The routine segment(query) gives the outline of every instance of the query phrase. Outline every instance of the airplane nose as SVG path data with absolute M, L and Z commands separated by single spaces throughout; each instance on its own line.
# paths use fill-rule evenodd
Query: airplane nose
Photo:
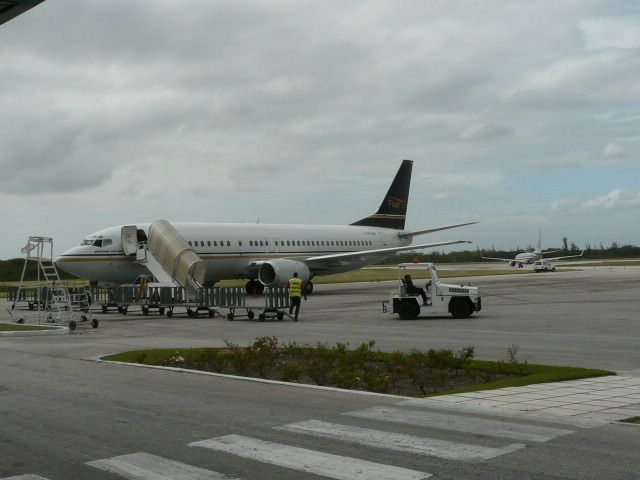
M 74 268 L 73 269 L 74 262 L 71 261 L 71 257 L 74 255 L 76 247 L 68 250 L 59 255 L 55 260 L 56 267 L 71 275 L 75 275 Z

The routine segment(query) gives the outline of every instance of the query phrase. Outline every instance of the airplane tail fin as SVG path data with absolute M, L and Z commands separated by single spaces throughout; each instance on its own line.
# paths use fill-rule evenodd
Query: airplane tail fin
M 537 245 L 537 248 L 534 253 L 542 254 L 542 229 L 540 229 L 539 232 L 539 237 Z
M 404 229 L 408 202 L 413 161 L 404 159 L 392 183 L 377 212 L 369 216 L 351 224 L 357 226 L 366 226 L 388 228 L 400 230 Z

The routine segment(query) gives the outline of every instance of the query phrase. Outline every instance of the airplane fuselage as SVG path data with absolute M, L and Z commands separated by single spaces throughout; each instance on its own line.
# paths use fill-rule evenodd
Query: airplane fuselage
M 272 259 L 282 258 L 303 260 L 310 257 L 410 245 L 412 239 L 398 237 L 402 231 L 385 228 L 344 225 L 335 226 L 327 225 L 232 224 L 220 223 L 174 223 L 172 224 L 189 245 L 206 263 L 206 283 L 210 284 L 222 279 L 253 278 L 256 272 L 251 263 Z M 86 237 L 81 244 L 63 253 L 57 260 L 57 264 L 64 270 L 80 278 L 96 281 L 114 283 L 130 283 L 139 275 L 148 274 L 147 268 L 135 262 L 135 256 L 125 254 L 121 237 L 121 226 L 115 226 L 94 233 Z M 373 263 L 378 258 L 364 257 L 344 259 L 321 274 L 339 273 L 355 269 Z M 137 228 L 148 234 L 149 223 L 137 224 Z
M 538 260 L 540 256 L 539 253 L 533 252 L 523 252 L 516 255 L 514 259 L 514 263 L 521 265 L 531 264 Z

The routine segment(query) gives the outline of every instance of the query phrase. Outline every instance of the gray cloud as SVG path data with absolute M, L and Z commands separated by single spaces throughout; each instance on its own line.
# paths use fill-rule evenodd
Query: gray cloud
M 80 217 L 87 218 L 83 204 L 100 204 L 95 226 L 160 217 L 189 220 L 302 221 L 331 223 L 351 220 L 375 208 L 401 158 L 416 159 L 411 220 L 418 226 L 496 215 L 515 223 L 523 220 L 511 212 L 513 205 L 541 223 L 551 203 L 573 196 L 560 190 L 569 183 L 554 178 L 543 199 L 521 180 L 523 171 L 544 167 L 561 176 L 578 167 L 605 181 L 588 198 L 595 198 L 627 186 L 612 171 L 603 176 L 598 169 L 631 166 L 639 154 L 637 133 L 640 126 L 640 62 L 635 26 L 624 2 L 586 1 L 478 4 L 471 2 L 301 2 L 187 1 L 62 0 L 47 2 L 0 28 L 0 72 L 7 87 L 0 90 L 0 198 L 25 216 L 44 199 L 53 207 L 72 197 Z M 291 211 L 287 194 L 300 199 L 302 209 Z M 440 208 L 423 208 L 435 198 L 448 202 Z M 487 229 L 478 236 L 489 241 L 496 229 Z M 93 216 L 80 232 L 93 229 Z

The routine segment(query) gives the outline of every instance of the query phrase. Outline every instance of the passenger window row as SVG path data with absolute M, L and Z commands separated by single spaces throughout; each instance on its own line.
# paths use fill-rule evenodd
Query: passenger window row
M 275 246 L 289 246 L 287 247 L 296 246 L 321 247 L 328 246 L 356 246 L 360 247 L 365 246 L 372 246 L 373 242 L 369 240 L 339 240 L 341 241 L 333 240 L 310 240 L 274 240 Z M 206 241 L 207 247 L 218 247 L 231 246 L 231 241 L 228 240 L 222 241 Z M 269 240 L 249 240 L 249 247 L 262 247 L 269 246 Z M 196 247 L 205 247 L 205 241 L 193 241 L 189 240 L 188 242 L 189 246 Z M 238 241 L 238 246 L 242 246 L 242 241 Z

